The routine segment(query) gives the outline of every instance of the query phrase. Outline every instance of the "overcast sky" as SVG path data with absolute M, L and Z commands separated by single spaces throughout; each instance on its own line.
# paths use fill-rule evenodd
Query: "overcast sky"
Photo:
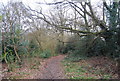
M 38 7 L 37 2 L 45 2 L 45 1 L 49 3 L 49 2 L 56 1 L 56 0 L 4 0 L 0 0 L 0 3 L 7 4 L 7 2 L 12 1 L 12 2 L 17 1 L 22 1 L 27 7 L 29 4 L 30 7 L 36 9 Z M 91 0 L 92 2 L 93 3 L 97 4 L 100 0 Z M 43 5 L 43 8 L 47 8 L 47 6 Z M 57 0 L 58 1 L 59 1 L 61 0 Z M 80 0 L 76 0 L 78 1 Z M 84 1 L 85 0 L 83 0 L 83 1 Z
M 29 6 L 33 9 L 37 10 L 38 9 L 39 11 L 40 7 L 41 7 L 44 13 L 46 13 L 49 12 L 49 8 L 51 7 L 49 5 L 44 5 L 43 3 L 41 6 L 40 4 L 37 4 L 38 2 L 41 2 L 42 3 L 42 2 L 44 3 L 44 2 L 47 2 L 47 3 L 53 2 L 53 1 L 63 1 L 63 0 L 0 0 L 0 7 L 2 7 L 1 3 L 3 3 L 5 6 L 8 2 L 12 1 L 12 2 L 16 2 L 16 1 L 23 2 L 24 5 Z M 91 0 L 91 2 L 93 5 L 96 5 L 99 4 L 100 5 L 100 3 L 99 3 L 101 0 Z M 76 0 L 76 1 L 82 1 L 82 0 Z M 84 1 L 84 0 L 83 0 Z

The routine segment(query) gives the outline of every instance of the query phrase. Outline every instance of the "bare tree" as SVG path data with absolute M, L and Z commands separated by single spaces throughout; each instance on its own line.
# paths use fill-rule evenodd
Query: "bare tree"
M 65 12 L 65 13 L 61 13 L 61 9 L 59 12 L 60 12 L 57 16 L 55 13 L 55 15 L 51 12 L 49 16 L 46 16 L 44 13 L 40 12 L 38 13 L 45 16 L 44 17 L 40 16 L 37 16 L 37 18 L 42 20 L 49 24 L 49 26 L 50 26 L 59 30 L 73 32 L 73 33 L 77 33 L 80 37 L 88 36 L 92 36 L 93 38 L 92 42 L 90 43 L 90 47 L 92 47 L 96 39 L 99 38 L 105 42 L 107 44 L 108 48 L 105 48 L 110 50 L 112 50 L 107 52 L 110 54 L 116 55 L 115 54 L 119 56 L 118 54 L 120 51 L 119 41 L 116 39 L 112 39 L 119 36 L 119 6 L 118 2 L 115 2 L 111 1 L 111 4 L 107 4 L 107 2 L 105 1 L 102 3 L 103 7 L 103 14 L 101 14 L 102 19 L 96 15 L 100 13 L 98 12 L 96 12 L 92 5 L 90 1 L 86 2 L 70 1 L 60 1 L 62 2 L 47 3 L 47 5 L 56 5 L 58 9 L 58 5 L 62 6 L 62 10 L 65 9 L 70 8 L 70 10 L 66 11 Z M 68 12 L 72 14 L 71 16 L 63 16 L 66 12 L 68 15 Z M 118 48 L 112 49 L 112 45 Z M 63 7 L 66 6 L 68 7 Z M 89 45 L 88 48 L 89 50 Z M 39 4 L 41 4 L 40 2 Z M 74 16 L 75 14 L 75 18 Z M 78 21 L 77 19 L 78 17 Z M 108 20 L 105 20 L 106 19 Z
M 12 3 L 14 2 L 9 2 L 5 7 L 3 4 L 3 8 L 1 12 L 2 14 L 2 18 L 3 16 L 2 21 L 2 38 L 3 50 L 4 50 L 3 53 L 7 54 L 5 53 L 10 50 L 7 48 L 13 48 L 14 52 L 17 57 L 19 61 L 21 61 L 20 56 L 19 57 L 17 50 L 18 52 L 18 46 L 19 48 L 18 42 L 19 44 L 20 40 L 18 41 L 15 40 L 17 39 L 21 39 L 23 38 L 22 34 L 23 36 L 22 32 L 19 31 L 21 31 L 25 28 L 22 27 L 25 27 L 21 24 L 25 23 L 22 21 L 26 20 L 25 16 L 27 13 L 25 5 L 24 6 L 22 2 L 18 2 Z M 18 32 L 20 35 L 17 35 Z

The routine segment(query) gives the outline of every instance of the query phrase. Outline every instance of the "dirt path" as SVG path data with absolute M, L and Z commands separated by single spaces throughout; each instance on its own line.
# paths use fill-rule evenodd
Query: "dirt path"
M 29 60 L 25 60 L 25 64 L 21 67 L 23 68 L 15 68 L 13 72 L 4 72 L 4 76 L 5 74 L 4 78 L 5 78 L 9 77 L 8 78 L 27 79 L 65 79 L 64 70 L 62 66 L 61 61 L 64 59 L 65 55 L 58 55 L 60 56 L 56 56 L 46 59 L 41 59 L 39 58 L 31 59 L 31 63 L 28 62 L 30 62 Z M 7 70 L 6 66 L 7 67 L 8 66 L 2 65 L 4 66 L 3 70 Z M 33 68 L 33 66 L 35 67 L 36 65 L 36 68 Z
M 47 60 L 46 61 L 42 68 L 41 69 L 41 76 L 38 78 L 43 79 L 65 79 L 65 77 L 64 72 L 62 67 L 61 62 L 64 58 L 66 56 L 62 55 L 60 55 L 58 56 L 52 57 Z

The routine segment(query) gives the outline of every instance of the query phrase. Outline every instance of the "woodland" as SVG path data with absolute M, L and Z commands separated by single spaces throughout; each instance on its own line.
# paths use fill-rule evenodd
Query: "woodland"
M 0 60 L 2 64 L 2 69 L 1 71 L 3 79 L 61 79 L 120 79 L 120 1 L 114 0 L 101 0 L 98 4 L 94 5 L 90 0 L 85 1 L 73 0 L 61 0 L 63 1 L 58 0 L 50 3 L 44 2 L 45 3 L 39 2 L 36 4 L 40 6 L 36 9 L 34 9 L 29 6 L 26 6 L 23 2 L 11 1 L 4 5 L 0 6 L 0 49 Z M 49 6 L 48 11 L 47 9 L 46 13 L 41 5 L 45 5 Z M 42 72 L 44 68 L 45 72 Z M 56 76 L 59 75 L 59 78 Z M 37 74 L 43 75 L 41 76 Z

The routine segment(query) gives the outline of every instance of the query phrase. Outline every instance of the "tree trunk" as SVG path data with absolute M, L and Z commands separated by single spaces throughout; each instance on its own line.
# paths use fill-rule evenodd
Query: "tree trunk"
M 117 69 L 118 79 L 120 79 L 120 58 L 118 58 L 117 61 Z

